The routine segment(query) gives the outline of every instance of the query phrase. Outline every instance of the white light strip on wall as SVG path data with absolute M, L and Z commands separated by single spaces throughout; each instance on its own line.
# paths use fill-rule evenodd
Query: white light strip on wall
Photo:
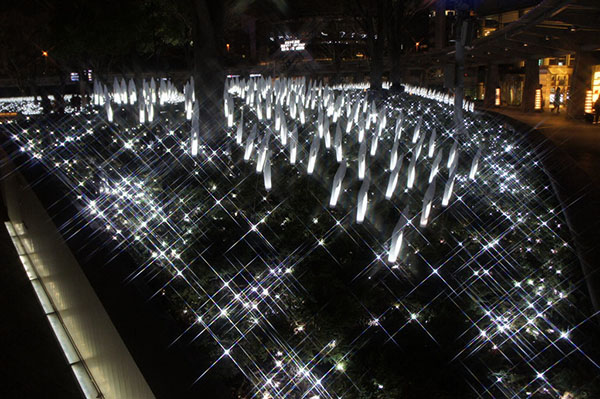
M 43 283 L 38 276 L 31 260 L 31 254 L 25 249 L 29 247 L 21 238 L 25 233 L 23 226 L 16 225 L 9 221 L 5 221 L 5 225 L 28 277 L 33 287 L 37 297 L 47 317 L 51 327 L 76 378 L 85 397 L 89 399 L 96 399 L 105 397 L 100 392 L 92 377 L 80 356 L 70 336 L 45 289 Z

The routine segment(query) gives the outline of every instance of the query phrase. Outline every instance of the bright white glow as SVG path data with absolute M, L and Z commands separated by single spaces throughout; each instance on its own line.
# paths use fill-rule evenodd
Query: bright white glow
M 334 177 L 333 186 L 332 186 L 330 202 L 330 207 L 335 207 L 336 205 L 341 191 L 343 179 L 344 179 L 347 167 L 345 162 L 342 162 L 339 167 Z
M 282 52 L 293 51 L 301 51 L 305 49 L 305 43 L 301 42 L 299 41 L 301 40 L 286 40 L 284 43 L 280 44 L 280 49 Z
M 368 191 L 370 183 L 370 179 L 367 173 L 358 194 L 357 215 L 356 220 L 359 224 L 363 222 L 366 214 L 368 203 Z

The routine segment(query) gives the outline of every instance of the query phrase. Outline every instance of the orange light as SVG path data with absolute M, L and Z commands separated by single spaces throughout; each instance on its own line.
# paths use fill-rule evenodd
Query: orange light
M 501 90 L 498 86 L 495 90 L 495 106 L 500 106 L 501 104 Z
M 42 56 L 47 57 L 48 57 L 48 52 L 46 51 L 42 51 Z
M 541 90 L 542 89 L 538 88 L 535 93 L 535 101 L 534 110 L 541 110 L 542 108 L 542 95 Z
M 585 101 L 585 105 L 584 112 L 587 114 L 592 114 L 593 112 L 592 108 L 593 100 L 593 94 L 592 90 L 587 90 L 586 93 Z
M 231 51 L 230 50 L 230 45 L 228 42 L 226 45 L 227 52 Z

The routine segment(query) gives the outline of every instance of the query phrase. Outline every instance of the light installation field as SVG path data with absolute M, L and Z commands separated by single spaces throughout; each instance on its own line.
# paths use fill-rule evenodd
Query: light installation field
M 265 398 L 355 398 L 440 397 L 467 392 L 474 398 L 563 397 L 576 389 L 594 392 L 578 375 L 597 376 L 598 366 L 584 348 L 588 339 L 578 332 L 587 327 L 591 313 L 567 227 L 539 159 L 521 134 L 466 105 L 465 134 L 455 134 L 449 96 L 415 87 L 376 102 L 368 99 L 366 91 L 350 86 L 329 87 L 306 79 L 259 79 L 226 81 L 221 128 L 198 120 L 202 99 L 196 101 L 191 81 L 180 92 L 166 79 L 137 84 L 115 79 L 111 89 L 97 81 L 94 86 L 94 107 L 54 119 L 35 118 L 3 124 L 20 150 L 61 179 L 86 221 L 109 237 L 106 246 L 128 252 L 139 267 L 132 277 L 161 282 L 156 294 L 166 295 L 183 327 L 179 339 L 210 348 L 210 364 L 198 380 L 206 377 L 214 366 L 224 367 L 247 381 L 243 396 Z

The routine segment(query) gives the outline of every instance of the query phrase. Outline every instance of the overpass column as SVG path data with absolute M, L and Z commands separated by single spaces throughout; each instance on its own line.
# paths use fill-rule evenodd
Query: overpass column
M 592 68 L 594 60 L 592 53 L 584 51 L 578 51 L 576 54 L 575 65 L 571 81 L 569 93 L 569 99 L 567 102 L 567 116 L 570 118 L 584 118 L 584 110 L 586 91 L 591 88 Z
M 523 112 L 530 112 L 534 111 L 535 105 L 535 93 L 537 88 L 539 88 L 539 60 L 536 58 L 525 59 L 525 78 L 523 92 L 522 103 L 521 108 Z
M 499 68 L 498 64 L 493 63 L 487 65 L 485 83 L 484 104 L 485 107 L 494 107 L 495 103 L 496 88 L 499 87 Z

